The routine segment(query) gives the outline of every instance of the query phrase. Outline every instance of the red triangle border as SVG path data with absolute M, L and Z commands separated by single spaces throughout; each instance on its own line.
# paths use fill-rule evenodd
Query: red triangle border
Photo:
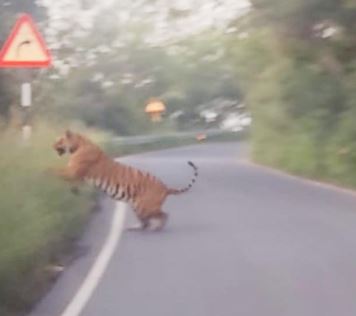
M 18 19 L 15 24 L 10 34 L 2 48 L 0 52 L 0 67 L 5 68 L 5 67 L 14 68 L 48 68 L 51 64 L 51 56 L 49 51 L 42 37 L 34 23 L 30 15 L 26 14 L 22 14 Z M 32 30 L 36 38 L 47 58 L 43 61 L 4 61 L 4 58 L 20 28 L 24 23 L 28 24 Z

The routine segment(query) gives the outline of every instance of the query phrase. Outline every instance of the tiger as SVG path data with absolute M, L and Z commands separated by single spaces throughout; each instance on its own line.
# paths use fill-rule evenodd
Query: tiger
M 161 180 L 149 173 L 116 161 L 107 155 L 100 147 L 83 135 L 67 129 L 64 134 L 57 139 L 53 145 L 53 149 L 60 156 L 68 153 L 69 159 L 67 165 L 63 168 L 52 170 L 56 175 L 72 184 L 74 189 L 83 183 L 87 183 L 102 191 L 114 200 L 126 202 L 130 204 L 139 221 L 139 225 L 128 227 L 127 230 L 148 230 L 158 231 L 163 229 L 166 224 L 169 215 L 161 209 L 168 195 L 178 195 L 189 191 L 198 178 L 198 167 L 192 162 L 188 160 L 188 164 L 193 170 L 193 175 L 188 185 L 180 189 L 169 188 Z

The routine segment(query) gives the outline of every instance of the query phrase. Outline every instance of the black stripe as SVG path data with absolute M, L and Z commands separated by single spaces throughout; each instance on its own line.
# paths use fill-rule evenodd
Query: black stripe
M 116 195 L 119 189 L 119 185 L 114 185 L 114 191 L 111 195 L 112 198 L 113 196 L 113 199 Z
M 126 188 L 124 187 L 123 186 L 121 196 L 119 198 L 120 200 L 124 200 L 126 195 Z
M 131 189 L 130 191 L 131 187 L 129 184 L 127 187 L 127 197 L 129 198 L 131 195 Z
M 120 200 L 125 200 L 126 196 L 125 190 L 123 190 L 121 196 L 120 195 Z
M 109 188 L 110 183 L 108 180 L 105 184 L 104 188 L 102 190 L 105 192 L 107 192 L 108 186 Z
M 120 188 L 120 186 L 118 183 L 116 187 L 115 195 L 119 192 Z

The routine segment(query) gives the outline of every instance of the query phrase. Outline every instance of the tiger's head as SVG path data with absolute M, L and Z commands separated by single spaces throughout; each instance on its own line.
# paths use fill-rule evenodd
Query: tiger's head
M 58 153 L 59 157 L 60 156 L 64 154 L 72 154 L 78 150 L 82 143 L 82 138 L 80 135 L 69 130 L 66 130 L 66 131 L 63 136 L 59 137 L 55 142 L 53 145 L 54 150 Z

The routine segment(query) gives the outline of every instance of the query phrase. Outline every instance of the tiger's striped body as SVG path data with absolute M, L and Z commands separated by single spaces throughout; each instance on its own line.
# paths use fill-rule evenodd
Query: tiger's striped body
M 104 192 L 112 198 L 119 201 L 123 201 L 131 204 L 141 224 L 142 229 L 151 227 L 153 222 L 158 222 L 156 229 L 162 229 L 167 219 L 167 214 L 162 211 L 162 205 L 168 195 L 184 193 L 190 189 L 198 176 L 197 168 L 193 163 L 187 162 L 194 170 L 194 176 L 190 184 L 186 187 L 182 189 L 170 189 L 162 182 L 157 178 L 150 174 L 116 161 L 109 157 L 97 146 L 81 135 L 67 131 L 64 137 L 62 137 L 53 145 L 58 154 L 69 153 L 70 157 L 67 167 L 57 172 L 58 175 L 65 179 L 74 183 L 85 182 L 96 187 Z

